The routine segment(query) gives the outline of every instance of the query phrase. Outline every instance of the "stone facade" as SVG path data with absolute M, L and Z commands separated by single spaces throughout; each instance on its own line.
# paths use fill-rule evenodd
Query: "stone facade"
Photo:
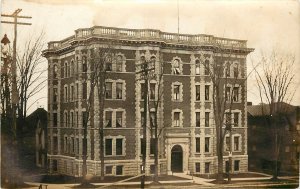
M 233 112 L 237 113 L 238 124 L 233 130 L 233 142 L 237 139 L 236 149 L 233 153 L 233 159 L 236 163 L 235 172 L 248 171 L 247 141 L 246 86 L 246 55 L 254 49 L 247 48 L 246 41 L 220 38 L 209 35 L 190 35 L 166 33 L 156 30 L 138 30 L 102 27 L 96 26 L 91 28 L 76 30 L 74 35 L 61 41 L 47 43 L 49 48 L 42 53 L 48 60 L 49 72 L 48 81 L 49 90 L 48 95 L 49 124 L 48 129 L 48 161 L 50 173 L 59 173 L 76 176 L 81 176 L 82 165 L 83 139 L 82 115 L 87 109 L 86 94 L 89 94 L 91 69 L 90 60 L 90 49 L 107 47 L 109 43 L 117 60 L 113 62 L 108 75 L 106 88 L 110 91 L 105 101 L 104 123 L 108 126 L 104 128 L 105 142 L 105 175 L 135 175 L 139 173 L 142 162 L 141 149 L 142 128 L 141 124 L 142 120 L 141 114 L 144 110 L 141 87 L 142 82 L 136 72 L 142 56 L 155 59 L 155 73 L 159 74 L 162 66 L 164 71 L 162 83 L 163 92 L 158 117 L 161 134 L 159 140 L 159 174 L 169 174 L 176 169 L 186 172 L 216 174 L 217 163 L 215 130 L 212 103 L 212 83 L 209 77 L 205 75 L 204 62 L 212 64 L 216 61 L 224 61 L 223 57 L 214 51 L 214 45 L 222 46 L 222 48 L 234 48 L 233 53 L 228 54 L 226 61 L 231 63 L 232 70 L 237 66 L 239 84 L 237 98 L 233 105 Z M 95 175 L 100 175 L 99 142 L 98 118 L 99 106 L 98 100 L 94 99 L 93 106 L 88 123 L 88 130 L 87 135 L 88 145 L 87 152 L 88 158 L 87 162 L 88 174 Z M 151 152 L 150 132 L 147 131 L 147 162 L 146 173 L 151 174 L 154 162 L 154 158 Z M 149 85 L 151 91 L 151 82 L 155 92 L 153 98 L 157 99 L 157 80 L 151 80 Z M 224 163 L 228 158 L 228 152 L 225 152 Z M 153 110 L 150 99 L 149 110 Z M 179 167 L 175 167 L 174 163 L 180 163 Z M 233 77 L 233 70 L 228 77 Z

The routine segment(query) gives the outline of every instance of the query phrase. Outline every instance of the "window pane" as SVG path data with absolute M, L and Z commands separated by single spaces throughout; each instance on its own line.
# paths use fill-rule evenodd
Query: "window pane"
M 112 127 L 112 112 L 110 111 L 106 111 L 105 114 L 105 126 L 108 127 Z
M 123 166 L 116 166 L 116 175 L 122 175 L 123 173 Z
M 226 77 L 230 77 L 230 63 L 227 63 L 226 66 Z
M 234 126 L 237 127 L 239 126 L 239 113 L 234 113 Z
M 195 172 L 199 173 L 200 171 L 200 163 L 198 162 L 199 163 L 195 163 Z
M 83 111 L 82 114 L 82 124 L 83 128 L 87 123 L 87 118 L 88 120 L 87 115 L 86 111 Z
M 116 139 L 116 155 L 122 155 L 123 153 L 123 139 Z
M 150 83 L 150 99 L 155 99 L 155 85 L 157 84 L 153 83 Z
M 110 82 L 106 82 L 106 84 L 105 95 L 106 99 L 112 99 L 112 83 Z
M 200 85 L 196 85 L 196 101 L 199 101 L 200 99 Z
M 229 101 L 230 103 L 230 95 L 231 97 L 230 92 L 230 87 L 226 87 L 225 97 L 226 101 Z
M 198 137 L 196 137 L 196 153 L 200 153 L 200 138 Z
M 150 124 L 151 128 L 154 128 L 155 126 L 155 112 L 150 112 Z
M 112 155 L 112 139 L 106 139 L 105 142 L 105 155 Z
M 196 127 L 200 127 L 200 112 L 196 112 Z
M 210 86 L 209 85 L 205 85 L 205 100 L 209 100 L 209 90 Z
M 210 162 L 205 162 L 205 173 L 209 173 L 210 171 Z
M 87 83 L 83 83 L 82 86 L 83 90 L 82 88 L 83 92 L 82 98 L 84 99 L 87 99 Z
M 233 92 L 233 101 L 236 102 L 237 102 L 239 98 L 239 93 L 238 95 L 239 89 L 238 87 L 234 87 Z
M 122 99 L 122 95 L 123 83 L 117 83 L 116 86 L 116 98 L 118 99 Z
M 143 83 L 139 84 L 141 85 L 141 99 L 144 99 L 144 96 L 145 92 L 144 94 L 145 84 Z
M 195 65 L 195 71 L 196 75 L 200 75 L 200 61 L 198 60 L 196 60 Z
M 105 169 L 105 174 L 112 174 L 112 170 L 113 166 L 106 166 Z
M 234 137 L 234 150 L 237 151 L 239 150 L 239 137 Z
M 122 65 L 123 63 L 122 56 L 118 55 L 117 57 L 116 64 L 116 71 L 121 72 L 122 70 Z
M 156 139 L 152 138 L 150 140 L 150 154 L 154 154 L 155 152 L 155 140 Z
M 209 127 L 209 115 L 210 113 L 209 112 L 205 112 L 205 127 Z
M 225 140 L 226 140 L 225 143 L 226 144 L 225 151 L 230 151 L 230 137 L 226 137 Z
M 173 93 L 174 95 L 173 99 L 175 100 L 179 100 L 179 99 L 180 85 L 174 85 L 174 89 Z
M 205 75 L 209 75 L 210 70 L 209 67 L 209 62 L 207 59 L 205 62 Z
M 116 127 L 122 127 L 122 118 L 123 112 L 121 111 L 117 111 L 116 114 Z
M 205 137 L 205 152 L 209 152 L 210 150 L 209 151 L 210 147 L 210 138 L 209 137 Z
M 240 161 L 239 160 L 235 160 L 234 163 L 234 171 L 239 171 L 239 167 Z
M 236 64 L 234 67 L 234 78 L 237 78 L 238 76 L 238 66 Z
M 145 144 L 146 144 L 144 139 L 142 137 L 140 140 L 141 147 L 140 145 L 141 153 L 142 154 L 146 153 L 145 152 Z
M 82 70 L 82 72 L 87 72 L 87 59 L 84 55 L 83 59 Z
M 174 126 L 179 126 L 180 124 L 180 112 L 174 112 Z
M 177 74 L 175 75 L 180 74 L 181 70 L 180 72 L 180 64 L 178 59 L 175 59 L 173 62 L 173 74 Z
M 56 127 L 57 125 L 57 113 L 53 113 L 53 126 Z

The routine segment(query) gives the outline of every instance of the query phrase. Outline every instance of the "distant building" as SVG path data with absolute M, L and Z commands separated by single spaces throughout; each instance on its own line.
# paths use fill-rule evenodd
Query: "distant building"
M 29 168 L 34 166 L 42 168 L 46 168 L 47 164 L 47 112 L 46 110 L 42 108 L 38 108 L 32 113 L 28 116 L 26 118 L 26 127 L 23 127 L 23 135 L 22 160 L 24 163 L 23 165 Z
M 139 81 L 136 69 L 142 58 L 149 58 L 155 65 L 155 73 L 159 73 L 162 67 L 164 71 L 163 86 L 164 93 L 159 111 L 159 125 L 164 128 L 159 141 L 159 174 L 165 174 L 175 172 L 192 172 L 200 174 L 211 174 L 217 172 L 216 133 L 214 123 L 212 100 L 213 86 L 206 68 L 217 62 L 228 65 L 226 75 L 232 83 L 236 77 L 240 84 L 236 85 L 230 83 L 226 88 L 226 92 L 233 91 L 233 102 L 232 121 L 234 125 L 232 138 L 233 144 L 229 144 L 229 134 L 226 138 L 226 143 L 224 163 L 228 160 L 229 145 L 233 146 L 233 171 L 238 172 L 248 171 L 247 141 L 246 80 L 247 75 L 246 64 L 246 55 L 254 50 L 247 47 L 246 40 L 240 40 L 221 38 L 210 35 L 193 35 L 168 33 L 150 29 L 126 29 L 95 26 L 91 28 L 77 29 L 74 35 L 60 41 L 48 42 L 48 48 L 42 53 L 48 59 L 48 108 L 49 112 L 48 139 L 49 144 L 48 155 L 50 173 L 57 173 L 76 176 L 81 176 L 82 170 L 83 138 L 83 118 L 87 110 L 87 100 L 90 88 L 89 74 L 92 70 L 91 55 L 95 48 L 102 48 L 110 44 L 114 55 L 113 61 L 106 64 L 106 69 L 109 73 L 106 83 L 104 122 L 105 175 L 139 175 L 142 162 L 141 149 L 143 104 L 142 91 L 143 81 Z M 88 122 L 88 137 L 87 159 L 88 174 L 95 175 L 100 175 L 98 109 L 99 103 L 96 99 L 91 110 L 91 118 Z M 148 130 L 146 174 L 152 174 L 154 169 L 153 144 Z M 156 80 L 151 80 L 149 85 L 150 101 L 157 98 L 157 85 Z M 228 53 L 225 59 L 215 50 L 220 47 L 226 49 Z
M 268 172 L 273 170 L 274 164 L 274 134 L 273 135 L 275 126 L 271 129 L 268 123 L 270 116 L 269 106 L 265 104 L 261 105 L 248 106 L 248 152 L 249 170 L 255 170 L 264 171 Z M 300 107 L 284 103 L 278 104 L 277 102 L 276 107 L 280 107 L 276 113 L 280 115 L 280 120 L 276 122 L 276 126 L 279 130 L 278 140 L 280 141 L 279 164 L 280 172 L 289 172 L 298 173 L 299 169 L 300 138 Z

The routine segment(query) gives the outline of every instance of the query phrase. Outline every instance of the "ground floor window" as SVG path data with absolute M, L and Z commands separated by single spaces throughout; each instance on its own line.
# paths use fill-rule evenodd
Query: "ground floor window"
M 151 165 L 150 166 L 150 174 L 155 174 L 155 165 L 153 164 Z
M 123 166 L 122 165 L 118 165 L 117 167 L 116 165 L 116 175 L 123 175 Z
M 205 173 L 210 173 L 210 162 L 205 162 Z
M 234 163 L 234 171 L 239 171 L 240 167 L 240 160 L 235 160 Z
M 109 175 L 113 174 L 112 173 L 113 166 L 106 166 L 105 169 L 105 174 Z
M 53 160 L 52 163 L 53 171 L 57 171 L 57 160 Z
M 198 162 L 196 163 L 195 164 L 195 172 L 198 173 L 200 172 L 200 163 Z

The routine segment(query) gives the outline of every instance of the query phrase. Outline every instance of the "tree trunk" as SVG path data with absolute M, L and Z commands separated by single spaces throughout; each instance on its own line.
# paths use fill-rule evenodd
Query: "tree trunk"
M 99 76 L 101 77 L 100 80 L 98 91 L 98 97 L 100 106 L 99 107 L 99 126 L 100 144 L 100 152 L 101 170 L 101 180 L 104 180 L 104 141 L 103 120 L 104 102 L 104 95 L 105 95 L 103 90 L 104 86 L 105 78 L 104 76 Z

